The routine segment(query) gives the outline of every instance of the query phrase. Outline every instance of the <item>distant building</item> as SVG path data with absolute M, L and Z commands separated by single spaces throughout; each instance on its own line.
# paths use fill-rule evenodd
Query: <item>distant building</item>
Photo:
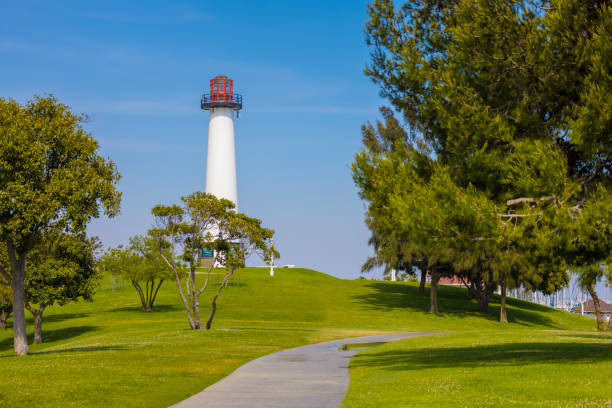
M 595 312 L 594 303 L 592 299 L 588 299 L 588 300 L 572 309 L 572 313 L 583 314 L 590 316 L 596 316 Z M 601 312 L 605 320 L 609 320 L 612 315 L 612 304 L 607 303 L 604 301 L 600 300 L 600 306 Z
M 449 277 L 440 277 L 439 280 L 439 285 L 465 286 L 464 285 L 464 283 L 457 275 L 453 275 Z M 429 271 L 427 271 L 426 277 L 426 281 L 427 283 L 431 283 L 431 275 Z M 469 285 L 470 281 L 466 279 L 465 284 Z
M 443 285 L 464 286 L 463 282 L 460 278 L 455 275 L 454 275 L 450 277 L 441 277 L 439 281 L 439 284 Z M 466 283 L 469 284 L 469 281 L 466 280 Z

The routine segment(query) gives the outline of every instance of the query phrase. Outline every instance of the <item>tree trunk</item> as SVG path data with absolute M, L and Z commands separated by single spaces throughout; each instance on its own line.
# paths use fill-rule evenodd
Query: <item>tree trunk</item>
M 506 291 L 507 289 L 505 280 L 501 280 L 501 290 L 500 311 L 500 322 L 503 323 L 508 323 L 507 317 L 506 306 Z
M 150 311 L 153 311 L 154 302 L 155 300 L 162 283 L 163 283 L 164 279 L 160 279 L 155 291 L 152 296 L 150 300 L 150 304 L 149 305 Z
M 431 276 L 430 299 L 430 306 L 429 313 L 435 314 L 439 313 L 438 312 L 437 291 L 439 279 L 439 273 L 436 268 L 431 268 Z
M 420 277 L 420 282 L 418 292 L 422 295 L 426 294 L 425 293 L 425 285 L 426 281 L 427 271 L 424 267 L 423 269 L 422 267 Z
M 34 344 L 42 344 L 42 316 L 45 309 L 47 305 L 45 304 L 40 304 L 39 309 L 35 309 L 26 301 L 25 305 L 26 309 L 30 311 L 34 318 L 35 331 L 34 334 Z
M 0 329 L 5 329 L 7 321 L 10 316 L 10 312 L 4 312 L 0 314 Z
M 213 299 L 211 307 L 211 312 L 207 321 L 206 326 L 206 330 L 209 330 L 211 328 L 213 319 L 216 312 L 216 303 L 217 299 L 219 296 L 221 291 L 227 284 L 232 275 L 233 275 L 234 271 L 232 270 L 231 272 L 226 275 L 224 279 L 216 293 Z
M 196 283 L 195 278 L 195 265 L 191 265 L 191 284 L 192 302 L 194 321 L 194 325 L 193 329 L 197 330 L 201 330 L 201 320 L 199 310 L 199 297 L 197 291 Z
M 175 281 L 180 297 L 182 301 L 187 314 L 188 321 L 191 328 L 193 328 L 193 319 L 191 314 L 191 310 L 186 298 L 182 290 L 179 273 L 178 272 L 178 268 L 176 264 L 169 261 L 167 257 L 163 253 L 163 251 L 159 251 L 161 252 L 161 256 L 164 261 L 172 271 L 175 277 Z M 174 254 L 174 248 L 173 251 Z
M 141 308 L 143 312 L 146 312 L 146 301 L 144 297 L 142 289 L 137 281 L 133 280 L 131 280 L 132 285 L 134 286 L 137 291 L 139 298 L 141 302 Z
M 485 288 L 483 288 L 480 292 L 478 299 L 478 311 L 482 313 L 487 313 L 491 294 L 487 289 L 485 284 Z
M 596 312 L 596 317 L 598 330 L 605 331 L 604 321 L 603 317 L 601 313 L 600 302 L 596 292 L 593 284 L 590 283 L 586 285 L 586 288 L 593 300 L 595 312 Z
M 7 246 L 8 248 L 8 253 L 11 265 L 12 274 L 11 285 L 12 293 L 13 315 L 14 351 L 16 355 L 22 356 L 28 354 L 28 347 L 26 333 L 25 302 L 25 291 L 24 287 L 25 273 L 25 268 L 26 260 L 24 255 L 17 259 L 14 247 L 10 241 Z
M 34 324 L 35 328 L 34 337 L 34 344 L 40 344 L 43 342 L 42 339 L 42 317 L 44 309 L 41 305 L 40 309 L 35 311 L 34 316 Z

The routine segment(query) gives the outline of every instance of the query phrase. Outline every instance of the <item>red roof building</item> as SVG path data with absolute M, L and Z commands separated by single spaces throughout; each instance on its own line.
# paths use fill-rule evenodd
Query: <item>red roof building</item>
M 583 312 L 589 314 L 595 314 L 594 303 L 592 299 L 589 299 L 582 304 L 583 308 L 582 309 L 580 304 L 573 309 L 572 308 L 572 312 L 577 313 L 581 313 Z M 612 304 L 607 303 L 604 301 L 600 300 L 600 309 L 602 314 L 607 315 L 612 315 Z

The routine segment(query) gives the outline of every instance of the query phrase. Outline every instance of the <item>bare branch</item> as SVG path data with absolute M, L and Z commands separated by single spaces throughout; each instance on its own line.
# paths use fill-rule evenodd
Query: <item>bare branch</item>
M 540 212 L 541 213 L 525 214 L 496 214 L 501 218 L 506 218 L 510 219 L 526 217 L 533 216 L 539 216 L 544 214 Z
M 528 0 L 527 2 L 533 6 L 541 10 L 546 11 L 553 11 L 557 9 L 555 7 L 551 7 L 539 5 L 534 2 L 535 1 Z
M 508 200 L 506 203 L 507 206 L 511 206 L 523 203 L 536 203 L 538 202 L 554 200 L 555 196 L 545 196 L 538 199 L 530 197 L 522 197 L 514 199 Z
M 213 268 L 217 260 L 218 254 L 217 252 L 214 257 L 212 263 L 207 272 L 207 274 L 205 282 L 202 287 L 197 293 L 196 296 L 199 297 L 203 292 L 206 288 L 209 282 L 210 275 Z
M 570 217 L 575 219 L 582 210 L 583 205 L 584 206 L 586 199 L 584 198 L 582 198 L 576 205 L 568 210 L 568 213 Z
M 177 270 L 178 269 L 174 264 L 170 263 L 166 256 L 164 255 L 163 251 L 160 251 L 160 254 L 164 260 L 170 268 L 174 273 L 177 287 L 182 301 L 184 305 L 188 315 L 188 320 L 192 328 L 193 326 L 193 319 L 190 306 L 186 299 L 184 294 L 180 282 L 180 277 Z

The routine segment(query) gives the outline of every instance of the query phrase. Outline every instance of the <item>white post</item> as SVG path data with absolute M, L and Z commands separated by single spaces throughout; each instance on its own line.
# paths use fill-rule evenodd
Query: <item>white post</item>
M 271 257 L 270 268 L 270 276 L 273 277 L 274 275 L 274 256 L 272 253 Z M 273 240 L 271 240 L 271 244 L 273 247 Z
M 395 269 L 391 269 L 391 281 L 395 282 L 397 279 L 396 275 L 396 271 Z
M 565 293 L 565 288 L 562 288 L 562 306 L 563 310 L 567 310 L 566 304 Z

